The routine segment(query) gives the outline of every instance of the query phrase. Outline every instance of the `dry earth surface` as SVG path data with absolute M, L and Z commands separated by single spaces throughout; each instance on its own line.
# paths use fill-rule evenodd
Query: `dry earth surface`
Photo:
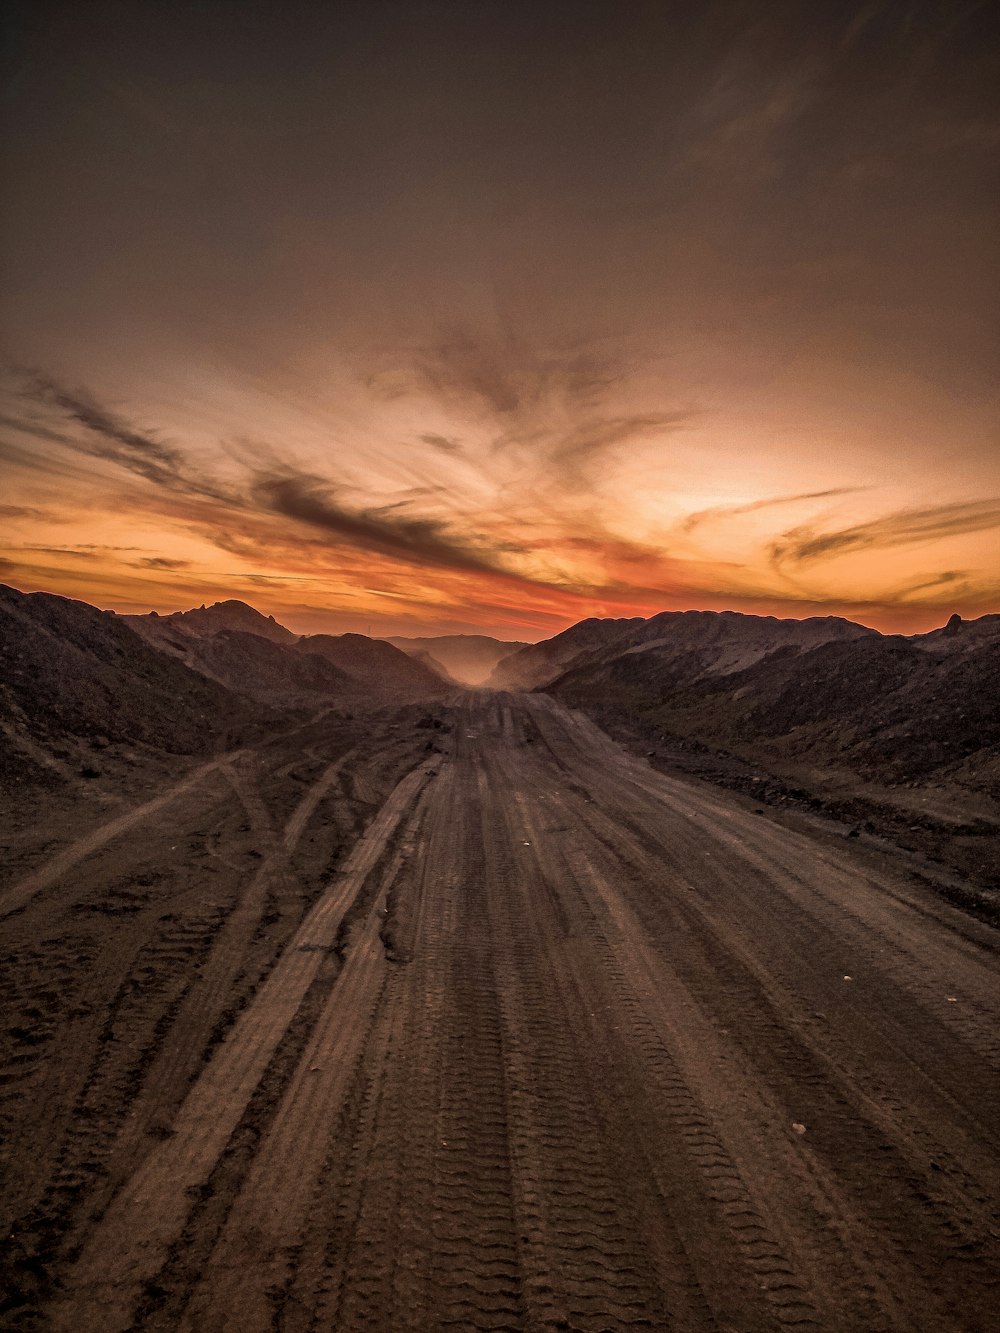
M 741 796 L 658 771 L 550 697 L 486 693 L 357 720 L 326 717 L 222 755 L 135 776 L 129 788 L 53 805 L 12 837 L 0 907 L 4 949 L 1 1095 L 8 1327 L 23 1330 L 233 1330 L 676 1330 L 982 1333 L 995 1328 L 1000 1291 L 1000 1033 L 997 931 L 936 896 L 891 849 L 845 839 L 843 826 L 756 813 Z

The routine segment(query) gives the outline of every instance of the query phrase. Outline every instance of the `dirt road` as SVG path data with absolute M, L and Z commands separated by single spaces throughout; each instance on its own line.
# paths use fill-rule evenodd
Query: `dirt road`
M 714 790 L 665 777 L 544 697 L 477 694 L 415 725 L 416 714 L 351 737 L 322 728 L 221 760 L 103 835 L 55 849 L 8 891 L 4 1116 L 15 1328 L 107 1331 L 549 1329 L 961 1331 L 995 1330 L 1000 1299 L 1000 958 L 997 935 L 849 842 L 782 828 Z

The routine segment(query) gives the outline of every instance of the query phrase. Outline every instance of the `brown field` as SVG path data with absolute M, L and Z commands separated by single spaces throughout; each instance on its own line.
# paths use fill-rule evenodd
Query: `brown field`
M 997 931 L 941 901 L 892 852 L 845 839 L 838 826 L 759 814 L 742 797 L 656 771 L 548 697 L 485 693 L 359 722 L 321 720 L 251 746 L 83 803 L 56 805 L 13 837 L 0 907 L 4 945 L 1 1116 L 10 1329 L 231 1331 L 668 1330 L 982 1333 L 996 1328 L 1000 1303 L 1000 994 Z

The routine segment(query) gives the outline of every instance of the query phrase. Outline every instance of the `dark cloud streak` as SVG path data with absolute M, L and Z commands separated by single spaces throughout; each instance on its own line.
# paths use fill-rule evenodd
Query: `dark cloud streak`
M 252 493 L 260 508 L 332 534 L 357 546 L 410 563 L 467 572 L 516 577 L 494 562 L 490 554 L 464 546 L 454 538 L 446 527 L 435 520 L 399 517 L 390 518 L 385 511 L 350 511 L 338 503 L 335 488 L 318 477 L 286 471 L 278 475 L 256 477 Z
M 33 371 L 27 373 L 22 393 L 26 398 L 56 410 L 69 421 L 83 427 L 88 434 L 84 440 L 67 436 L 61 432 L 45 432 L 42 436 L 94 457 L 106 460 L 159 486 L 216 500 L 232 500 L 232 495 L 223 488 L 195 474 L 183 452 L 150 432 L 138 429 L 101 405 L 85 391 L 68 389 L 46 375 Z M 33 423 L 21 423 L 20 428 L 32 431 Z M 45 429 L 34 426 L 34 433 L 40 433 Z
M 769 547 L 771 563 L 777 567 L 785 563 L 801 564 L 825 556 L 836 555 L 858 550 L 883 548 L 925 542 L 1000 527 L 1000 498 L 897 511 L 881 518 L 828 533 L 818 533 L 812 526 L 804 525 L 791 529 Z
M 195 498 L 221 502 L 234 513 L 262 512 L 279 516 L 331 534 L 355 546 L 414 565 L 519 578 L 499 564 L 491 551 L 477 549 L 456 539 L 445 525 L 433 519 L 408 517 L 400 513 L 407 501 L 367 510 L 351 510 L 339 502 L 335 485 L 319 476 L 299 472 L 275 459 L 271 471 L 257 467 L 251 474 L 248 492 L 238 492 L 198 473 L 183 450 L 165 442 L 152 432 L 138 430 L 82 391 L 70 391 L 49 377 L 33 371 L 22 393 L 30 399 L 61 414 L 97 438 L 85 442 L 36 426 L 47 437 L 75 450 L 97 456 L 139 476 L 156 487 Z M 255 463 L 274 454 L 263 446 L 256 451 Z

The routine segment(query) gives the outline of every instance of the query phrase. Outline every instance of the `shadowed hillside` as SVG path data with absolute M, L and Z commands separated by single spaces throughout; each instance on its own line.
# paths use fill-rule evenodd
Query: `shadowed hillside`
M 329 635 L 321 634 L 302 638 L 296 646 L 299 653 L 319 656 L 362 685 L 367 692 L 392 702 L 408 702 L 442 695 L 454 686 L 426 665 L 386 641 L 373 639 L 359 634 Z
M 98 771 L 100 752 L 138 745 L 169 753 L 210 753 L 251 720 L 251 709 L 226 689 L 145 642 L 123 619 L 83 603 L 44 593 L 26 594 L 0 585 L 0 707 L 2 711 L 2 776 L 6 783 L 57 779 L 77 770 Z
M 781 621 L 724 612 L 659 615 L 604 643 L 582 649 L 544 689 L 569 706 L 585 709 L 606 727 L 649 747 L 654 760 L 741 790 L 767 804 L 823 810 L 950 864 L 981 883 L 994 884 L 1000 841 L 1000 709 L 1000 616 L 964 623 L 955 618 L 943 629 L 919 636 L 887 636 L 840 619 Z
M 499 662 L 487 681 L 489 687 L 515 690 L 539 688 L 553 680 L 582 653 L 617 642 L 629 629 L 647 623 L 640 618 L 626 619 L 603 619 L 591 618 L 578 623 L 552 638 L 536 644 L 528 645 Z
M 187 611 L 161 615 L 151 612 L 146 615 L 131 615 L 121 617 L 145 637 L 155 640 L 159 636 L 174 636 L 206 637 L 222 631 L 250 633 L 279 644 L 293 644 L 299 637 L 277 622 L 273 616 L 265 616 L 244 602 L 232 599 Z

